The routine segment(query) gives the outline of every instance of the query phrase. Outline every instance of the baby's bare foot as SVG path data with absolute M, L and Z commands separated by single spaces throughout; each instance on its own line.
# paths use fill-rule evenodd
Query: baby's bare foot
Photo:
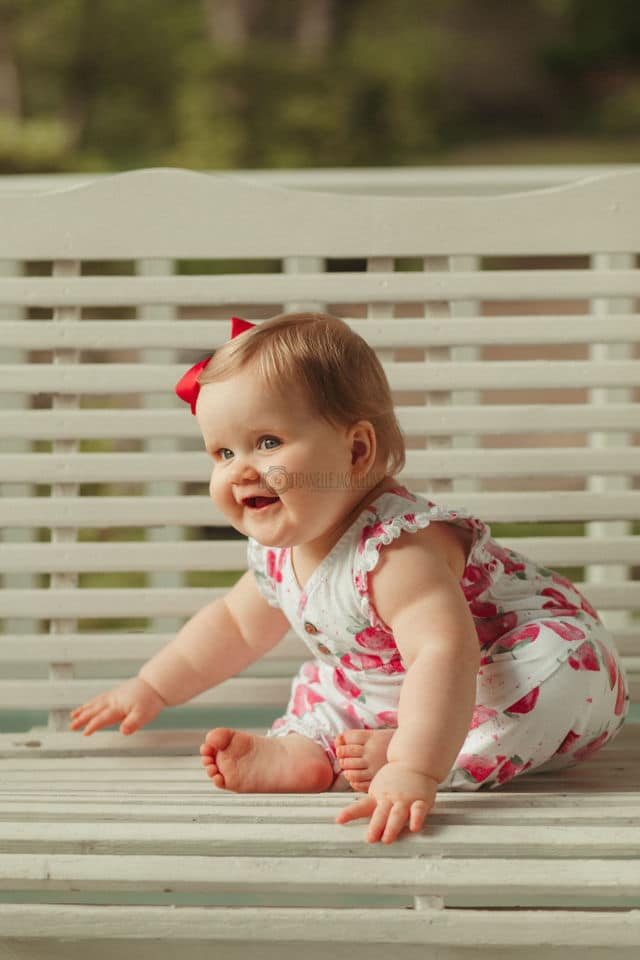
M 396 729 L 382 729 L 380 730 L 347 730 L 337 736 L 334 741 L 339 762 L 345 777 L 351 785 L 353 790 L 366 793 L 371 781 L 380 768 L 387 763 L 387 747 Z
M 216 728 L 208 732 L 200 749 L 203 765 L 215 786 L 240 793 L 321 792 L 329 789 L 334 779 L 333 769 L 323 748 L 308 738 L 296 733 L 280 737 L 266 738 L 227 728 Z

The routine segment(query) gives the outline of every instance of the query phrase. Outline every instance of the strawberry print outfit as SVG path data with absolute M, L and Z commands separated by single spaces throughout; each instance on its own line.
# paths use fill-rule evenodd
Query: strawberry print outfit
M 383 493 L 365 508 L 314 571 L 304 589 L 299 586 L 291 561 L 291 549 L 266 547 L 249 537 L 248 560 L 260 590 L 271 606 L 279 606 L 312 654 L 294 678 L 286 714 L 274 721 L 267 737 L 299 732 L 323 746 L 338 777 L 341 772 L 333 740 L 343 730 L 396 727 L 400 692 L 406 669 L 390 628 L 379 617 L 370 596 L 368 574 L 375 568 L 382 550 L 405 530 L 412 533 L 434 522 L 451 523 L 473 533 L 461 586 L 474 619 L 482 656 L 476 684 L 476 705 L 468 736 L 440 790 L 472 790 L 496 787 L 527 771 L 568 767 L 585 760 L 613 738 L 623 724 L 628 708 L 627 681 L 614 642 L 593 608 L 567 579 L 494 542 L 489 526 L 462 510 L 448 510 L 399 486 Z M 350 789 L 344 778 L 333 789 Z

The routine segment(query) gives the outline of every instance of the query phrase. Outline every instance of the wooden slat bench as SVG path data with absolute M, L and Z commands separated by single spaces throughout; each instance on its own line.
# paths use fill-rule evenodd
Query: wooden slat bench
M 635 958 L 640 941 L 640 746 L 636 737 L 640 694 L 640 488 L 640 269 L 640 173 L 621 173 L 542 191 L 494 197 L 400 198 L 303 193 L 174 169 L 127 173 L 40 196 L 0 195 L 1 490 L 0 709 L 25 712 L 23 730 L 0 734 L 0 958 L 270 958 L 509 957 Z M 390 379 L 409 449 L 403 482 L 443 503 L 465 505 L 490 522 L 503 542 L 577 578 L 610 624 L 626 663 L 635 707 L 620 736 L 580 767 L 517 779 L 497 791 L 441 794 L 423 829 L 388 846 L 365 843 L 365 821 L 339 826 L 333 819 L 350 794 L 241 796 L 213 789 L 202 770 L 197 749 L 207 728 L 222 723 L 263 731 L 286 703 L 291 676 L 306 652 L 293 634 L 250 670 L 174 712 L 173 728 L 155 726 L 128 738 L 106 731 L 87 738 L 67 731 L 68 710 L 128 675 L 172 636 L 177 624 L 246 569 L 246 550 L 207 499 L 208 464 L 193 421 L 171 390 L 185 367 L 227 339 L 231 314 L 259 320 L 286 309 L 323 308 L 344 317 L 378 349 Z M 48 726 L 32 725 L 33 711 L 48 711 Z

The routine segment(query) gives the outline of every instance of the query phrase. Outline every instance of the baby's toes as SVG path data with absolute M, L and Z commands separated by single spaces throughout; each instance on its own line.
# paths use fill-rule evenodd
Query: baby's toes
M 339 763 L 343 771 L 351 771 L 364 770 L 368 768 L 368 763 L 362 756 L 358 757 L 345 756 L 345 757 L 338 756 Z
M 353 758 L 362 758 L 364 754 L 364 746 L 360 744 L 347 744 L 337 747 L 336 752 L 338 757 L 342 759 Z
M 347 780 L 354 791 L 359 792 L 367 793 L 371 780 L 363 778 L 367 775 L 357 772 L 359 771 L 344 771 L 344 772 L 345 779 Z

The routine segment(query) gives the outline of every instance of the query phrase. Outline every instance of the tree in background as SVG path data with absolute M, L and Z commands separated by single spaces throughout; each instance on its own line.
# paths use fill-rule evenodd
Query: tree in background
M 640 153 L 640 21 L 635 0 L 394 0 L 216 0 L 0 0 L 0 172 L 118 169 L 172 164 L 196 169 L 418 164 L 486 160 L 638 160 Z

